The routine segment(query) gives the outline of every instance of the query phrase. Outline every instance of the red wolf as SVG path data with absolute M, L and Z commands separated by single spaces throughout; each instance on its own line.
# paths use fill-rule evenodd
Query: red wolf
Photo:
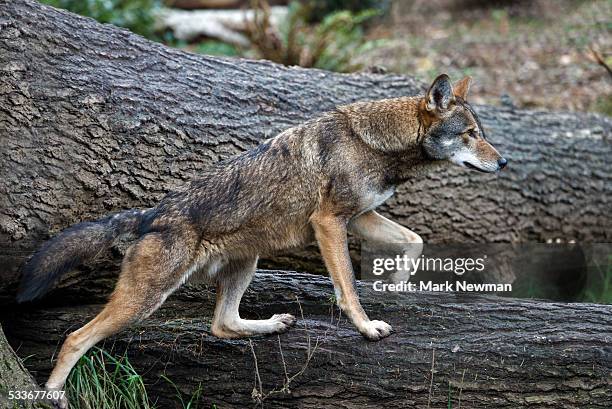
M 468 76 L 452 86 L 448 75 L 438 76 L 425 95 L 356 103 L 340 107 L 306 123 L 288 129 L 251 150 L 207 169 L 201 178 L 166 196 L 154 208 L 121 212 L 98 220 L 74 225 L 41 246 L 25 266 L 18 298 L 22 302 L 34 299 L 45 293 L 64 272 L 110 247 L 118 237 L 128 235 L 136 240 L 126 252 L 117 285 L 105 307 L 93 320 L 67 337 L 46 387 L 50 390 L 61 390 L 72 367 L 85 352 L 99 341 L 151 315 L 168 296 L 195 273 L 216 284 L 217 299 L 211 331 L 218 337 L 233 338 L 284 332 L 295 323 L 295 317 L 282 313 L 265 320 L 249 320 L 239 317 L 239 303 L 253 276 L 258 258 L 316 241 L 335 288 L 337 303 L 362 335 L 373 342 L 391 334 L 392 327 L 383 321 L 369 319 L 359 302 L 347 245 L 347 231 L 369 240 L 412 243 L 413 257 L 421 254 L 422 240 L 418 234 L 378 214 L 374 209 L 391 196 L 396 186 L 412 177 L 450 163 L 484 172 L 497 172 L 508 163 L 486 139 L 484 130 L 474 110 L 466 100 L 471 80 Z M 61 400 L 56 405 L 65 408 L 68 402 Z

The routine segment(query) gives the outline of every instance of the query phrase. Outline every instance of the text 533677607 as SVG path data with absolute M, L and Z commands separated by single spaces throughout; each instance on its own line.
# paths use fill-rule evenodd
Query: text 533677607
M 8 396 L 9 400 L 28 400 L 30 401 L 47 399 L 48 400 L 56 400 L 60 399 L 64 397 L 65 392 L 60 390 L 55 391 L 39 390 L 22 390 L 20 391 L 9 391 Z

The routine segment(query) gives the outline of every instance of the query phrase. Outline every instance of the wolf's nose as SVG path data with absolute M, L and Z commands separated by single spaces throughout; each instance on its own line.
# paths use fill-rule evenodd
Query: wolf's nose
M 498 166 L 502 169 L 506 166 L 508 162 L 505 158 L 501 157 L 498 161 Z

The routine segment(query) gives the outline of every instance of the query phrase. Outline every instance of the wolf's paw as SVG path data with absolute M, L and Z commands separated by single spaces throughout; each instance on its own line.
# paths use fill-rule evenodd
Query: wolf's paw
M 286 332 L 290 328 L 295 324 L 297 320 L 293 315 L 289 314 L 275 314 L 270 318 L 270 322 L 274 324 L 274 329 L 273 333 L 277 333 L 278 334 Z
M 66 396 L 65 395 L 60 397 L 56 399 L 51 399 L 50 403 L 51 402 L 53 409 L 68 409 L 69 407 L 68 400 Z
M 68 409 L 69 405 L 68 400 L 66 394 L 62 390 L 63 387 L 47 383 L 45 386 L 45 390 L 48 392 L 46 395 L 51 397 L 49 401 L 54 409 Z
M 374 320 L 373 321 L 369 321 L 363 324 L 363 326 L 359 329 L 361 334 L 366 338 L 371 341 L 377 341 L 390 335 L 393 331 L 392 327 L 384 321 Z

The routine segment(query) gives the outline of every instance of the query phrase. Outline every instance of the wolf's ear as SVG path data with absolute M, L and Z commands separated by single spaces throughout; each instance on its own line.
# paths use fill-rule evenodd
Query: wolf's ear
M 469 76 L 467 76 L 457 82 L 453 85 L 453 91 L 455 96 L 459 97 L 464 100 L 467 100 L 467 96 L 472 82 L 472 78 Z
M 427 93 L 426 99 L 427 99 L 426 107 L 428 111 L 434 111 L 436 110 L 440 112 L 446 110 L 454 99 L 453 88 L 450 82 L 450 79 L 447 74 L 441 74 L 435 79 Z

